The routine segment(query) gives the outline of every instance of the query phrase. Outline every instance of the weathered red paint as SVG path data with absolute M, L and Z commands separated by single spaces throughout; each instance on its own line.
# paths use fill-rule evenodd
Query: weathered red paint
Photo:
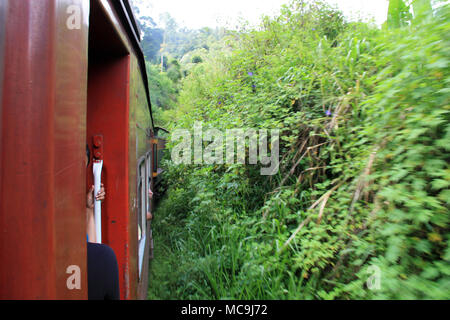
M 84 208 L 85 196 L 84 192 L 85 180 L 84 153 L 85 133 L 88 26 L 83 22 L 79 30 L 69 30 L 66 26 L 67 6 L 76 2 L 80 7 L 83 21 L 87 21 L 90 6 L 87 1 L 60 1 L 3 0 L 0 9 L 5 20 L 0 22 L 4 28 L 1 42 L 2 88 L 0 126 L 1 159 L 0 178 L 0 299 L 87 299 L 85 213 Z M 81 289 L 69 290 L 65 284 L 69 275 L 65 272 L 71 264 L 81 268 Z
M 128 135 L 129 57 L 125 56 L 117 59 L 96 61 L 90 64 L 89 71 L 89 77 L 87 131 L 88 138 L 99 132 L 104 136 L 103 157 L 103 170 L 102 181 L 105 186 L 107 196 L 102 206 L 102 242 L 111 246 L 118 257 L 121 291 L 121 298 L 128 298 L 130 283 L 126 281 L 125 272 L 129 267 L 130 260 L 128 224 L 130 223 L 128 213 L 129 192 L 128 175 Z M 92 174 L 88 178 L 92 182 Z
M 111 1 L 89 0 L 1 0 L 0 5 L 0 137 L 0 299 L 87 299 L 85 200 L 86 182 L 90 183 L 92 167 L 88 168 L 87 181 L 85 163 L 85 145 L 88 141 L 92 148 L 92 135 L 103 134 L 104 169 L 102 178 L 107 194 L 102 210 L 104 242 L 113 248 L 118 258 L 122 299 L 146 298 L 149 245 L 146 246 L 141 281 L 138 274 L 136 184 L 137 159 L 143 156 L 150 148 L 147 135 L 150 124 L 150 117 L 136 53 L 126 30 Z M 67 29 L 68 5 L 79 5 L 82 15 L 81 30 Z M 66 271 L 71 264 L 81 268 L 81 290 L 67 290 L 66 281 L 69 276 Z

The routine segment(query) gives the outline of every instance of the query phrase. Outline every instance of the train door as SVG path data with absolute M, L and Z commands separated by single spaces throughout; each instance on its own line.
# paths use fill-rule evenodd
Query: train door
M 130 155 L 134 157 L 134 152 L 130 152 L 130 146 L 134 145 L 129 131 L 130 123 L 129 107 L 130 61 L 130 54 L 124 41 L 111 20 L 109 15 L 99 1 L 91 1 L 91 10 L 89 26 L 89 49 L 87 119 L 87 143 L 92 147 L 92 138 L 96 135 L 103 135 L 103 164 L 102 181 L 105 187 L 106 198 L 102 205 L 102 243 L 110 246 L 116 254 L 119 266 L 119 276 L 121 299 L 135 299 L 134 286 L 136 276 L 134 271 L 137 267 L 136 256 L 137 240 L 134 215 L 130 214 L 134 209 L 135 204 L 130 202 L 130 187 L 135 183 L 132 179 L 129 170 L 135 166 Z M 87 178 L 87 186 L 92 185 L 92 167 L 89 167 Z

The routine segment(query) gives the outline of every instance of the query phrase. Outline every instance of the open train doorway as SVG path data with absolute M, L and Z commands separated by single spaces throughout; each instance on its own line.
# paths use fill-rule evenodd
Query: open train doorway
M 130 278 L 129 271 L 133 263 L 128 257 L 136 255 L 131 250 L 136 247 L 133 242 L 129 226 L 134 224 L 129 215 L 130 206 L 129 191 L 129 101 L 130 53 L 120 33 L 105 8 L 100 1 L 92 0 L 91 5 L 89 23 L 88 70 L 88 83 L 86 131 L 86 142 L 93 151 L 93 137 L 97 135 L 103 136 L 103 162 L 101 180 L 105 187 L 106 196 L 101 209 L 101 243 L 108 245 L 113 249 L 117 257 L 119 268 L 120 295 L 122 300 L 131 298 L 130 293 Z M 93 185 L 92 161 L 87 170 L 86 187 Z

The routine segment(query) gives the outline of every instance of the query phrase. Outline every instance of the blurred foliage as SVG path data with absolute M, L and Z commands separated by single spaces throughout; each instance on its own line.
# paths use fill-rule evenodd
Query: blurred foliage
M 158 65 L 154 65 L 147 62 L 146 65 L 147 73 L 149 80 L 149 88 L 153 110 L 159 115 L 164 109 L 174 108 L 176 105 L 178 90 L 176 82 L 177 81 L 176 76 L 172 76 L 165 72 L 161 73 Z M 176 73 L 176 67 L 173 67 Z
M 387 22 L 389 27 L 396 28 L 407 25 L 407 24 L 411 19 L 412 15 L 410 13 L 410 7 L 406 5 L 403 0 L 389 0 L 388 17 Z
M 191 69 L 194 65 L 202 62 L 204 57 L 208 54 L 210 49 L 215 50 L 220 40 L 225 36 L 226 32 L 225 28 L 220 28 L 212 29 L 207 27 L 197 30 L 192 30 L 184 27 L 180 27 L 173 17 L 169 13 L 165 13 L 160 16 L 160 26 L 156 23 L 154 18 L 146 15 L 149 11 L 148 3 L 144 0 L 132 1 L 133 9 L 138 22 L 142 37 L 141 44 L 147 63 L 147 72 L 149 79 L 150 93 L 157 126 L 165 126 L 166 122 L 171 120 L 163 116 L 163 111 L 176 108 L 179 91 L 180 81 L 189 74 Z
M 204 126 L 224 130 L 228 128 L 277 128 L 281 129 L 280 172 L 272 177 L 260 176 L 259 166 L 229 165 L 202 166 L 196 165 L 175 165 L 166 159 L 167 193 L 154 214 L 153 230 L 156 252 L 151 268 L 149 299 L 450 299 L 449 207 L 450 203 L 450 88 L 450 9 L 448 5 L 439 6 L 425 18 L 383 30 L 362 22 L 346 22 L 341 13 L 322 2 L 293 0 L 276 18 L 264 17 L 258 30 L 237 31 L 228 35 L 202 58 L 203 62 L 194 65 L 181 83 L 176 107 L 160 113 L 171 128 L 192 128 L 194 121 L 202 121 Z M 391 1 L 390 17 L 404 16 L 401 1 Z M 380 288 L 367 287 L 375 266 L 380 272 Z

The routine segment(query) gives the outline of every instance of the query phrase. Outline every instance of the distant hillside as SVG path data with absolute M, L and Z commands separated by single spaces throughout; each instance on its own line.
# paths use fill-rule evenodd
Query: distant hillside
M 159 64 L 161 61 L 161 49 L 163 49 L 163 53 L 165 57 L 174 58 L 180 60 L 188 53 L 202 48 L 208 50 L 212 44 L 222 39 L 226 32 L 225 28 L 218 28 L 214 29 L 206 27 L 198 30 L 189 29 L 185 27 L 180 26 L 169 13 L 165 13 L 160 17 L 162 26 L 158 25 L 155 21 L 155 17 L 144 15 L 136 4 L 133 8 L 138 18 L 138 22 L 143 34 L 143 38 L 141 43 L 146 59 L 150 62 Z

